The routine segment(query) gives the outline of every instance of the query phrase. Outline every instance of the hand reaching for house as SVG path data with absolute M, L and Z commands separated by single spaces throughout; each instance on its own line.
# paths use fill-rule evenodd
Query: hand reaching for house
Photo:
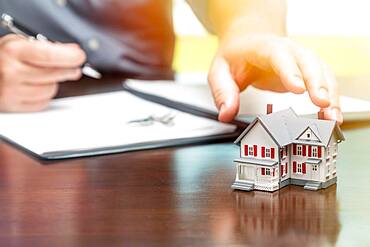
M 233 32 L 230 34 L 226 34 L 221 41 L 219 49 L 215 57 L 209 73 L 208 79 L 214 98 L 216 104 L 219 110 L 219 120 L 225 122 L 231 121 L 236 115 L 239 109 L 239 93 L 249 86 L 253 86 L 260 89 L 281 92 L 292 92 L 297 94 L 301 94 L 307 91 L 313 103 L 324 110 L 324 119 L 332 119 L 342 123 L 343 119 L 339 103 L 339 95 L 336 80 L 332 72 L 326 64 L 317 56 L 303 47 L 287 38 L 278 36 L 271 34 L 258 33 L 252 34 L 243 34 L 243 32 Z

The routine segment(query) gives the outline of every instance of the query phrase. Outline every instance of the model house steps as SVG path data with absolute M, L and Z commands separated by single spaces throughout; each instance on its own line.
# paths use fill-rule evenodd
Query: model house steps
M 234 189 L 242 190 L 246 191 L 250 191 L 254 190 L 254 184 L 252 183 L 237 181 L 238 182 L 234 182 L 231 187 Z
M 309 190 L 313 190 L 315 191 L 321 189 L 321 182 L 309 181 L 311 182 L 307 182 L 304 187 L 304 189 Z

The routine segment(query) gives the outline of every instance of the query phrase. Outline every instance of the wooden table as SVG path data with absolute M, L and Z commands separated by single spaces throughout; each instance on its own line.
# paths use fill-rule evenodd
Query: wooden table
M 0 144 L 0 246 L 222 246 L 226 245 L 289 246 L 370 246 L 370 122 L 344 125 L 344 132 L 347 139 L 340 147 L 338 162 L 338 184 L 320 192 L 305 191 L 302 187 L 289 186 L 276 193 L 232 191 L 230 187 L 236 170 L 231 160 L 238 156 L 238 148 L 230 143 L 162 149 L 63 161 L 44 164 L 4 143 Z M 67 95 L 68 90 L 61 89 Z

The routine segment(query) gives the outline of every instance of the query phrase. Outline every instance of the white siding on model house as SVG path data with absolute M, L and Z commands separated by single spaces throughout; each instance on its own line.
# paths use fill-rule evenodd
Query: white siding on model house
M 292 172 L 291 173 L 291 178 L 296 179 L 300 179 L 309 180 L 311 174 L 308 174 L 308 170 L 310 169 L 308 164 L 306 163 L 306 174 L 298 173 L 299 172 L 294 173 L 293 170 L 293 161 L 297 161 L 297 167 L 299 162 L 300 163 L 306 162 L 307 156 L 307 154 L 306 152 L 306 156 L 300 155 L 298 155 L 298 146 L 301 144 L 297 144 L 297 151 L 295 156 L 293 151 L 294 145 L 290 145 L 291 161 Z
M 294 153 L 294 145 L 291 145 L 290 151 L 291 153 L 291 165 L 292 169 L 291 174 L 291 178 L 296 179 L 311 180 L 312 178 L 312 168 L 313 164 L 311 163 L 307 163 L 307 159 L 311 158 L 307 155 L 309 154 L 308 148 L 309 145 L 306 144 L 306 154 L 304 157 L 303 152 L 303 145 L 299 144 L 297 144 L 297 151 L 295 156 Z M 318 165 L 319 173 L 319 181 L 323 182 L 327 181 L 325 179 L 324 171 L 322 170 L 325 165 L 325 152 L 326 148 L 324 146 L 312 145 L 311 144 L 312 149 L 317 148 L 321 148 L 321 158 L 319 158 L 323 161 Z M 298 173 L 298 164 L 302 164 L 305 163 L 306 165 L 306 173 Z M 295 174 L 293 171 L 293 162 L 296 161 L 297 163 L 297 171 Z M 301 145 L 302 149 L 301 155 L 298 154 L 298 149 Z M 316 160 L 319 157 L 315 157 Z M 311 151 L 312 155 L 313 151 Z M 313 179 L 316 180 L 318 179 Z
M 243 138 L 240 145 L 241 155 L 242 158 L 251 157 L 249 158 L 253 157 L 259 159 L 272 159 L 270 158 L 262 158 L 261 153 L 261 147 L 263 146 L 267 148 L 274 148 L 275 150 L 275 156 L 273 160 L 278 161 L 279 159 L 279 152 L 277 144 L 276 144 L 272 138 L 259 121 L 258 120 L 255 124 Z M 248 144 L 248 147 L 255 145 L 257 145 L 257 156 L 246 156 L 244 152 L 244 146 Z
M 289 178 L 290 178 L 291 167 L 290 158 L 291 154 L 290 149 L 290 145 L 287 145 L 286 148 L 286 153 L 287 153 L 286 157 L 283 157 L 281 161 L 282 162 L 279 166 L 280 166 L 282 164 L 285 166 L 286 162 L 287 164 L 287 171 L 286 175 L 283 176 L 285 177 L 282 177 L 281 181 L 283 181 Z M 280 170 L 281 172 L 280 167 L 279 168 L 279 176 L 281 176 L 280 172 Z
M 326 163 L 324 167 L 323 165 L 323 181 L 326 181 L 332 178 L 336 177 L 336 155 L 338 151 L 337 137 L 335 133 L 331 136 L 328 147 L 329 151 L 329 156 L 326 148 L 325 153 L 325 155 L 324 155 Z

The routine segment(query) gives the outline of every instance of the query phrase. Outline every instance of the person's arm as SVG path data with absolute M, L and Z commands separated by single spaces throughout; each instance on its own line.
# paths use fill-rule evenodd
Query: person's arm
M 208 17 L 214 31 L 219 37 L 223 37 L 226 32 L 233 32 L 240 31 L 244 33 L 273 33 L 279 35 L 285 35 L 286 29 L 286 2 L 283 0 L 235 0 L 231 1 L 225 0 L 207 0 L 207 11 Z
M 285 37 L 286 2 L 281 0 L 207 0 L 207 15 L 214 31 L 220 39 L 220 44 L 209 72 L 208 80 L 217 106 L 219 110 L 219 119 L 226 122 L 232 120 L 239 110 L 239 92 L 251 85 L 261 89 L 283 92 L 288 91 L 300 94 L 307 90 L 313 103 L 325 110 L 325 118 L 334 119 L 341 123 L 343 120 L 339 104 L 339 97 L 336 80 L 333 74 L 326 64 L 312 52 Z

